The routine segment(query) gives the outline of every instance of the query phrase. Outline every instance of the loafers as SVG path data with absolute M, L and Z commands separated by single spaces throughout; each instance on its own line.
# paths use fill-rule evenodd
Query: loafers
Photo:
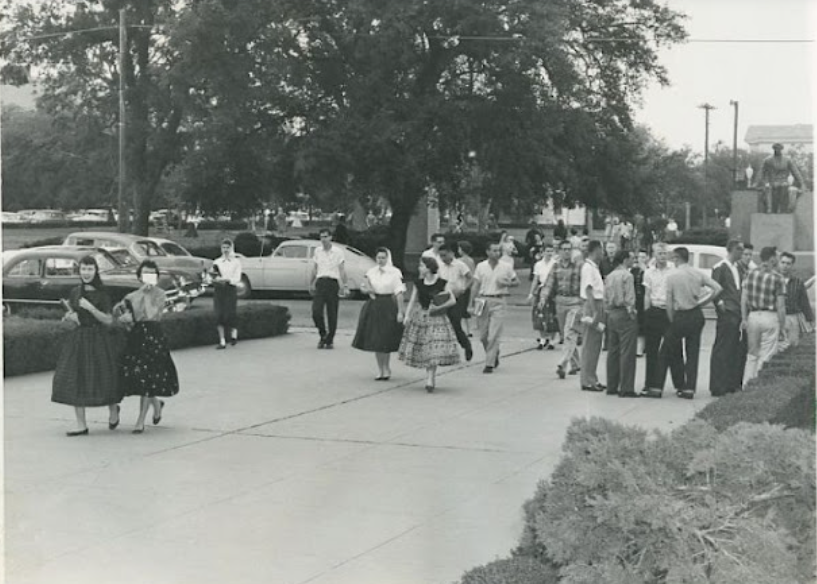
M 675 393 L 679 398 L 692 400 L 694 397 L 694 390 L 688 389 L 682 389 L 684 390 L 679 390 Z
M 494 370 L 494 368 L 490 366 L 485 366 L 483 370 L 483 373 L 486 374 L 492 374 Z
M 596 392 L 600 392 L 605 390 L 605 388 L 604 388 L 599 385 L 593 385 L 589 386 L 582 386 L 581 389 L 583 391 Z
M 638 395 L 643 398 L 651 398 L 658 399 L 662 398 L 663 392 L 662 390 L 655 388 L 644 388 Z

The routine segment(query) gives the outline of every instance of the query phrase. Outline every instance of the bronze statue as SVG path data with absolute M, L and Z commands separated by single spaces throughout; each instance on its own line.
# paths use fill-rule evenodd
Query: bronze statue
M 761 189 L 765 194 L 766 213 L 786 213 L 793 212 L 796 200 L 790 200 L 789 191 L 789 174 L 794 177 L 794 186 L 799 189 L 803 188 L 804 182 L 802 174 L 794 161 L 782 155 L 783 145 L 775 142 L 772 147 L 774 153 L 762 162 L 754 187 Z

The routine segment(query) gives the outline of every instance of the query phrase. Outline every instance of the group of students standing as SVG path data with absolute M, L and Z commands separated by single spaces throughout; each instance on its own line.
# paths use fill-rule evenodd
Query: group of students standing
M 760 251 L 761 266 L 754 265 L 752 247 L 733 240 L 727 246 L 728 257 L 713 268 L 711 277 L 689 265 L 689 250 L 680 245 L 670 253 L 666 243 L 654 244 L 652 259 L 644 249 L 636 253 L 618 249 L 617 244 L 591 241 L 583 252 L 568 240 L 557 241 L 558 258 L 552 244 L 543 245 L 541 255 L 532 270 L 533 279 L 529 299 L 533 304 L 532 318 L 540 349 L 555 349 L 552 339 L 557 333 L 564 348 L 556 372 L 559 378 L 580 373 L 582 391 L 603 391 L 623 397 L 661 398 L 668 370 L 678 397 L 692 399 L 696 391 L 701 334 L 705 323 L 702 307 L 712 301 L 718 318 L 711 365 L 710 391 L 714 397 L 740 390 L 777 351 L 798 343 L 800 332 L 813 330 L 814 317 L 805 291 L 815 280 L 803 281 L 793 273 L 794 255 L 767 247 Z M 643 351 L 646 356 L 645 386 L 639 393 L 635 390 L 636 359 Z M 597 381 L 596 370 L 602 344 L 607 344 L 607 387 Z

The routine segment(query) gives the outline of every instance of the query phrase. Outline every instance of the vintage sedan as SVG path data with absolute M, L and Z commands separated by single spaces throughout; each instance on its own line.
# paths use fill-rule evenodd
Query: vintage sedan
M 125 295 L 142 286 L 136 275 L 136 267 L 124 265 L 105 249 L 79 246 L 45 246 L 3 252 L 3 307 L 8 312 L 12 312 L 15 306 L 33 305 L 58 306 L 61 300 L 67 298 L 71 290 L 80 284 L 79 263 L 84 256 L 93 255 L 100 269 L 100 275 L 114 302 L 121 300 Z M 169 308 L 179 311 L 189 306 L 190 296 L 185 292 L 179 275 L 160 268 L 159 286 L 167 292 Z
M 146 237 L 145 239 L 154 242 L 168 256 L 174 258 L 177 266 L 184 269 L 194 269 L 199 273 L 210 270 L 213 263 L 211 259 L 192 255 L 189 251 L 178 243 L 174 241 L 167 239 L 155 237 Z
M 670 244 L 668 248 L 671 253 L 676 247 L 685 247 L 689 252 L 689 265 L 699 271 L 707 275 L 711 275 L 712 268 L 714 267 L 728 256 L 726 248 L 718 246 L 693 244 Z
M 270 256 L 250 257 L 237 254 L 241 263 L 243 274 L 242 281 L 238 288 L 239 298 L 248 298 L 253 290 L 299 292 L 308 292 L 310 272 L 315 250 L 321 243 L 316 240 L 293 240 L 282 242 Z M 361 296 L 360 289 L 364 274 L 376 264 L 374 260 L 355 248 L 341 244 L 332 243 L 343 251 L 346 259 L 345 265 L 350 293 L 357 297 Z
M 153 260 L 160 268 L 173 269 L 187 272 L 189 279 L 198 285 L 202 283 L 203 274 L 210 266 L 209 260 L 188 255 L 183 256 L 171 255 L 167 253 L 155 238 L 104 231 L 83 231 L 69 234 L 63 241 L 63 245 L 75 245 L 99 247 L 115 249 L 125 248 L 140 262 L 145 259 Z

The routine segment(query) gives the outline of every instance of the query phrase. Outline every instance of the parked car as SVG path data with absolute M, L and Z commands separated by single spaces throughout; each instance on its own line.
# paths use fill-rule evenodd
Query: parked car
M 11 313 L 14 306 L 34 305 L 59 306 L 61 299 L 67 298 L 71 290 L 80 284 L 79 263 L 82 258 L 90 254 L 96 259 L 100 269 L 100 275 L 114 302 L 121 300 L 125 295 L 141 286 L 134 265 L 124 265 L 105 249 L 91 247 L 62 245 L 38 247 L 3 252 L 3 309 Z M 183 282 L 179 274 L 161 268 L 158 285 L 168 293 L 168 308 L 178 311 L 183 310 L 189 305 L 190 297 L 183 289 Z
M 34 210 L 28 210 L 20 211 L 19 214 L 25 222 L 34 223 L 65 223 L 67 220 L 65 213 L 59 210 L 43 209 L 36 209 Z
M 712 269 L 721 261 L 727 258 L 728 254 L 726 248 L 718 246 L 692 244 L 688 245 L 682 244 L 670 244 L 668 247 L 670 254 L 676 247 L 686 247 L 689 251 L 689 265 L 701 272 L 711 276 Z
M 315 250 L 321 243 L 316 240 L 291 240 L 282 242 L 270 256 L 252 257 L 237 254 L 241 263 L 243 272 L 242 281 L 238 288 L 238 298 L 249 298 L 254 290 L 300 292 L 308 292 L 310 271 Z M 345 266 L 350 292 L 357 297 L 361 296 L 360 287 L 364 275 L 368 270 L 376 265 L 375 261 L 357 249 L 341 244 L 333 243 L 345 253 Z
M 24 222 L 23 218 L 17 213 L 13 212 L 2 212 L 2 224 L 19 224 Z
M 203 280 L 203 271 L 210 267 L 200 259 L 189 256 L 182 256 L 168 255 L 162 247 L 153 238 L 113 232 L 86 231 L 71 233 L 63 240 L 63 245 L 78 245 L 118 249 L 125 248 L 140 262 L 145 259 L 152 259 L 160 268 L 180 270 L 186 272 L 188 280 L 200 287 Z
M 144 238 L 155 243 L 166 255 L 174 258 L 177 266 L 184 269 L 194 269 L 199 273 L 210 270 L 212 266 L 213 260 L 204 257 L 194 256 L 186 249 L 178 243 L 168 239 L 153 237 L 149 237 Z
M 112 213 L 105 209 L 88 209 L 86 210 L 82 210 L 69 216 L 69 220 L 72 222 L 93 223 L 106 224 L 113 220 L 113 216 Z

